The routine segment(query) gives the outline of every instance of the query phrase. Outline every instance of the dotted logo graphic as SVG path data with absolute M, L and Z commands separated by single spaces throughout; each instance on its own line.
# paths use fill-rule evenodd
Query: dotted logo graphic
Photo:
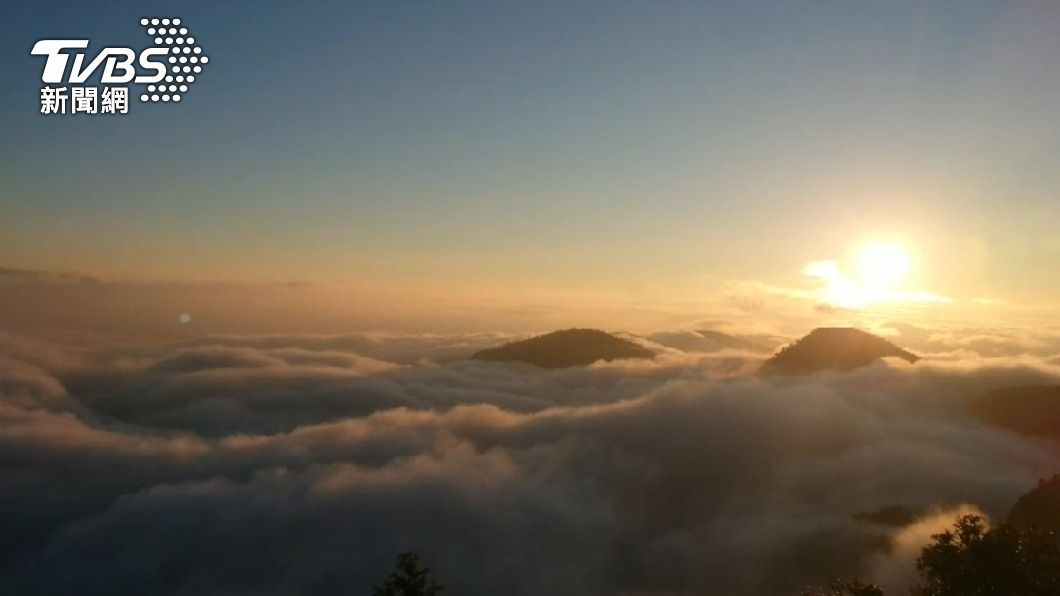
M 167 73 L 162 81 L 147 85 L 146 92 L 140 95 L 141 102 L 179 102 L 209 61 L 195 37 L 190 36 L 188 28 L 183 26 L 180 18 L 141 18 L 140 23 L 157 47 L 167 49 L 169 53 Z

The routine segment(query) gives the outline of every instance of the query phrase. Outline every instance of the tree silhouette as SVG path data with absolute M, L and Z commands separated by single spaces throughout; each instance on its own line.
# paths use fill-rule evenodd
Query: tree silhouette
M 925 583 L 915 592 L 919 596 L 1055 596 L 1060 594 L 1060 553 L 1052 533 L 1032 527 L 1024 528 L 1005 523 L 989 531 L 979 516 L 970 515 L 959 518 L 953 530 L 932 536 L 935 541 L 924 548 L 916 565 Z
M 396 558 L 395 569 L 384 582 L 374 587 L 373 596 L 438 596 L 445 588 L 431 576 L 430 569 L 421 565 L 419 555 L 413 551 L 400 553 Z
M 988 530 L 985 521 L 977 515 L 967 515 L 957 519 L 953 529 L 932 536 L 933 541 L 923 548 L 916 564 L 922 581 L 908 593 L 913 596 L 1060 596 L 1060 542 L 1054 532 L 1024 522 L 1020 524 L 1005 523 Z M 799 596 L 883 596 L 883 591 L 877 586 L 857 580 L 837 580 L 826 586 L 805 589 Z

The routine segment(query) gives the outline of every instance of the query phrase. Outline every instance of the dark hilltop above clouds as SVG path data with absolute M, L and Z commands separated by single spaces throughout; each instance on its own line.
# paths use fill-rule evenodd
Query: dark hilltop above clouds
M 969 411 L 976 417 L 986 423 L 1016 432 L 1024 436 L 1060 439 L 1060 385 L 1025 385 L 999 388 L 988 392 L 969 403 Z
M 1040 480 L 1035 488 L 1020 498 L 1008 514 L 1007 522 L 1020 527 L 1036 527 L 1054 533 L 1059 544 L 1060 542 L 1060 473 L 1049 478 Z
M 918 361 L 919 357 L 878 336 L 853 328 L 817 328 L 803 338 L 784 348 L 764 363 L 761 370 L 766 373 L 807 374 L 827 370 L 849 371 L 869 365 L 882 358 L 889 357 L 897 357 L 912 363 Z
M 649 359 L 657 355 L 652 350 L 626 338 L 595 329 L 567 329 L 478 351 L 471 356 L 475 360 L 525 363 L 544 368 L 563 368 L 589 365 L 595 362 L 622 359 Z M 919 357 L 882 338 L 854 328 L 819 328 L 779 351 L 763 364 L 762 371 L 766 373 L 805 374 L 827 370 L 849 371 L 869 365 L 884 357 L 897 357 L 914 364 Z M 767 352 L 768 348 L 740 338 L 716 332 L 696 331 L 688 332 L 656 333 L 645 338 L 664 347 L 689 352 L 713 352 L 730 349 L 748 352 Z
M 568 329 L 550 333 L 524 340 L 508 343 L 498 347 L 481 350 L 473 354 L 472 359 L 488 361 L 521 362 L 544 368 L 564 368 L 578 366 L 586 366 L 601 360 L 608 361 L 627 358 L 650 359 L 656 355 L 653 351 L 629 341 L 599 330 L 589 329 Z

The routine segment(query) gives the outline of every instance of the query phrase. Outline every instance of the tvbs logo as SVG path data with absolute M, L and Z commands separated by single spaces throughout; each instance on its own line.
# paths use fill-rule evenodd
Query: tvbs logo
M 35 43 L 30 54 L 46 57 L 42 73 L 41 114 L 127 114 L 129 105 L 129 89 L 126 85 L 131 83 L 145 86 L 139 96 L 141 102 L 180 102 L 209 59 L 179 18 L 142 18 L 140 24 L 155 44 L 138 52 L 129 47 L 105 47 L 90 58 L 85 51 L 89 45 L 89 39 L 44 39 Z M 81 85 L 98 73 L 101 87 Z

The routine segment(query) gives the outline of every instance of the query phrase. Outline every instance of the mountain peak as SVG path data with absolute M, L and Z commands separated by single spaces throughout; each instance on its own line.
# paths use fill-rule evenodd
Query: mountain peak
M 488 361 L 513 361 L 522 362 L 545 368 L 562 368 L 576 366 L 586 366 L 601 359 L 607 361 L 626 358 L 652 358 L 655 354 L 649 349 L 603 331 L 592 329 L 566 329 L 524 340 L 508 343 L 498 347 L 481 350 L 472 355 L 472 359 Z
M 882 338 L 861 330 L 853 328 L 826 327 L 815 329 L 803 338 L 784 348 L 764 363 L 762 370 L 769 373 L 806 374 L 826 370 L 839 370 L 848 371 L 869 365 L 883 357 L 897 357 L 914 364 L 919 357 Z

